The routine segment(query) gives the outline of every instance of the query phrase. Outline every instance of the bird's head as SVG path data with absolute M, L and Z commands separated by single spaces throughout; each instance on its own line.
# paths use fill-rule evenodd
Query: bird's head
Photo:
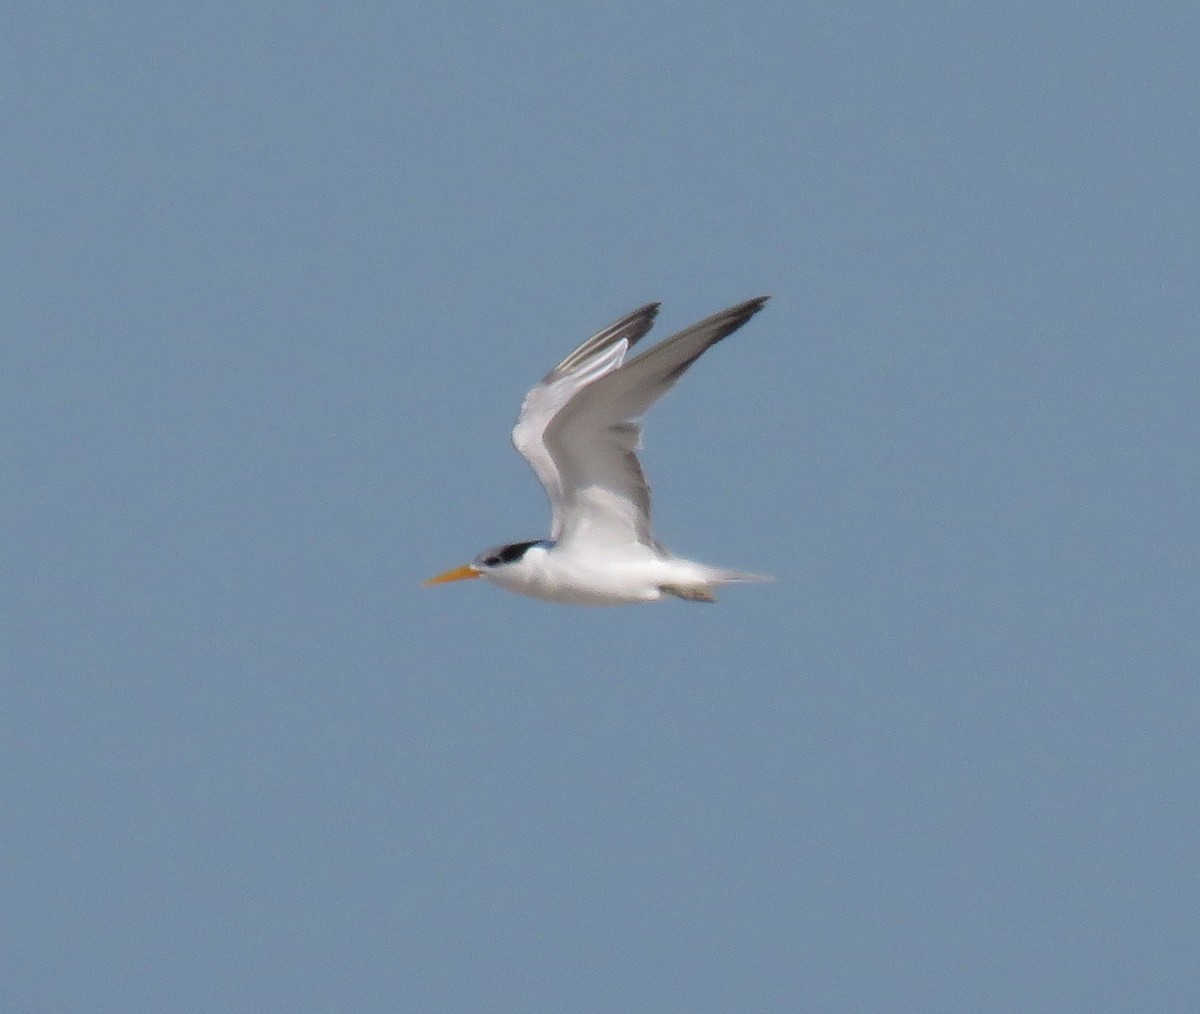
M 492 547 L 477 555 L 472 563 L 440 574 L 423 582 L 427 586 L 488 576 L 518 563 L 531 547 L 547 545 L 543 540 L 529 541 Z

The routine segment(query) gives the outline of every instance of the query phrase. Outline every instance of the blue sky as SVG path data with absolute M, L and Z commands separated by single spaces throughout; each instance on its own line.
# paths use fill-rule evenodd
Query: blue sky
M 1199 17 L 1192 6 L 887 4 L 330 5 L 26 5 L 9 18 L 4 43 L 3 494 L 3 983 L 14 1011 L 1193 1010 L 1200 1001 L 1197 564 L 1200 199 L 1196 178 Z M 761 292 L 769 307 L 699 364 L 649 418 L 646 453 L 660 539 L 684 555 L 780 577 L 773 585 L 730 589 L 719 604 L 588 610 L 553 606 L 472 584 L 422 590 L 419 581 L 492 545 L 546 534 L 542 493 L 507 439 L 523 391 L 585 336 L 641 302 L 664 301 L 654 338 Z

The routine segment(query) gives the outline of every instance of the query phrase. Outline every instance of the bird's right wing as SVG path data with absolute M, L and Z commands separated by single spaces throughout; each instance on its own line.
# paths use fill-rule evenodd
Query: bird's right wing
M 552 508 L 552 538 L 557 539 L 561 533 L 565 508 L 562 480 L 557 466 L 544 441 L 545 429 L 577 391 L 620 366 L 626 353 L 651 327 L 659 308 L 659 303 L 650 303 L 621 318 L 588 339 L 557 365 L 525 397 L 512 436 L 514 445 L 530 465 L 545 489 Z

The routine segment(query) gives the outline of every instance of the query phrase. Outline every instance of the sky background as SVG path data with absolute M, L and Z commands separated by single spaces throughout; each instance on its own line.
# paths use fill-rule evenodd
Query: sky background
M 1195 4 L 451 3 L 19 4 L 6 15 L 2 55 L 0 634 L 0 993 L 11 1011 L 1192 1011 L 1200 1009 L 1200 535 L 1200 349 L 1200 14 Z M 660 539 L 683 555 L 778 576 L 776 584 L 728 589 L 716 607 L 682 602 L 602 610 L 549 605 L 478 584 L 419 587 L 487 546 L 546 534 L 543 493 L 507 441 L 524 390 L 587 335 L 645 301 L 664 302 L 653 340 L 727 305 L 769 292 L 768 309 L 707 356 L 649 418 L 646 453 Z

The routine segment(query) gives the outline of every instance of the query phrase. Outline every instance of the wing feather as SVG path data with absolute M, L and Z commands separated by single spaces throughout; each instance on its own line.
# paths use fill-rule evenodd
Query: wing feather
M 639 419 L 706 350 L 742 326 L 766 304 L 765 296 L 729 308 L 686 328 L 623 365 L 612 366 L 573 389 L 565 402 L 560 402 L 539 433 L 541 444 L 554 466 L 558 500 L 563 509 L 555 511 L 555 538 L 563 542 L 640 543 L 657 547 L 651 532 L 650 489 L 636 454 L 641 445 Z
M 556 415 L 577 391 L 620 366 L 628 349 L 649 331 L 659 308 L 659 303 L 650 303 L 622 317 L 588 339 L 550 371 L 542 381 L 526 394 L 512 434 L 513 444 L 531 466 L 546 491 L 552 510 L 552 538 L 557 539 L 562 529 L 565 510 L 563 486 L 558 466 L 544 441 L 545 430 Z

